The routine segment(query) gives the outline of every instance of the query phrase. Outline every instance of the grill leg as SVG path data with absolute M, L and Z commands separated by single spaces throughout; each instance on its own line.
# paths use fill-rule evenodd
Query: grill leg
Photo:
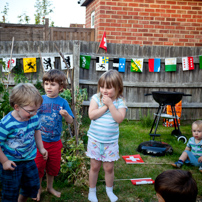
M 176 106 L 171 106 L 172 114 L 172 115 L 176 117 L 175 119 L 174 117 L 174 121 L 175 131 L 176 129 L 176 125 L 177 124 L 178 131 L 181 133 L 179 127 L 179 125 L 176 112 L 175 107 Z M 176 123 L 175 125 L 175 121 Z

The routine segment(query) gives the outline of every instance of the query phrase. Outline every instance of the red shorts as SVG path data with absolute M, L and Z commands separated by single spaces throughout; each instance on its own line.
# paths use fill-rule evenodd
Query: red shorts
M 43 141 L 44 148 L 48 151 L 48 159 L 46 160 L 44 160 L 42 155 L 41 154 L 37 148 L 37 156 L 36 154 L 35 162 L 37 166 L 39 174 L 39 178 L 42 178 L 44 175 L 44 171 L 46 168 L 46 172 L 50 175 L 53 176 L 57 176 L 59 172 L 60 168 L 61 154 L 61 150 L 63 146 L 61 140 L 60 140 L 56 142 L 45 142 Z

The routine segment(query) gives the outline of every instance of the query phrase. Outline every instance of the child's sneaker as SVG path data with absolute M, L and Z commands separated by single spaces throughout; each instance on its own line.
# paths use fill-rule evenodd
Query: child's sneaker
M 178 161 L 173 164 L 170 164 L 174 167 L 177 168 L 181 168 L 183 166 L 183 162 L 178 160 Z
M 202 166 L 201 167 L 200 165 L 199 170 L 202 174 Z

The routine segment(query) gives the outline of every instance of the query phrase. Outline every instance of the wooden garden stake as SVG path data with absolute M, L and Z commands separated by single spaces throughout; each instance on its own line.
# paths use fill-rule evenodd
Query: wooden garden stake
M 74 124 L 74 131 L 76 139 L 76 142 L 78 146 L 78 138 L 77 125 L 77 121 L 76 121 L 77 119 L 75 105 L 74 89 L 74 86 L 73 77 L 69 72 L 69 66 L 68 66 L 63 54 L 60 51 L 56 44 L 54 44 L 55 47 L 62 58 L 64 63 L 65 63 L 65 65 L 67 69 L 67 74 L 70 78 L 71 84 L 71 88 L 72 104 L 72 108 L 74 116 L 73 122 Z M 74 67 L 73 68 L 74 70 Z M 68 81 L 68 78 L 67 79 Z
M 7 84 L 7 90 L 8 88 L 10 76 L 10 73 L 12 69 L 12 56 L 13 48 L 14 40 L 14 36 L 12 39 L 11 51 L 10 60 L 8 71 L 8 75 Z

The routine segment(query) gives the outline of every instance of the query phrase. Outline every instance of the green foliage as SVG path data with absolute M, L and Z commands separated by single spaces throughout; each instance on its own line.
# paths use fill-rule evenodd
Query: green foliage
M 79 128 L 82 123 L 82 115 L 83 117 L 82 105 L 83 101 L 87 99 L 87 89 L 81 89 L 77 88 L 75 91 L 75 97 L 76 101 L 75 105 L 77 126 L 78 134 L 82 132 L 78 130 L 80 129 Z M 68 89 L 67 89 L 65 90 L 61 93 L 60 94 L 61 97 L 67 100 L 71 107 L 72 100 L 71 91 Z M 65 133 L 64 135 L 68 136 L 67 127 L 65 129 Z M 71 131 L 73 132 L 74 130 L 73 125 L 71 125 Z
M 45 24 L 45 19 L 49 14 L 53 13 L 53 8 L 51 8 L 52 4 L 50 1 L 46 0 L 36 0 L 35 6 L 34 6 L 36 9 L 36 13 L 34 14 L 35 18 L 35 24 Z M 52 24 L 54 24 L 53 21 Z
M 78 146 L 74 137 L 65 142 L 63 139 L 63 145 L 61 163 L 61 173 L 63 173 L 61 176 L 62 179 L 68 181 L 68 183 L 73 183 L 77 185 L 78 186 L 83 186 L 88 185 L 88 172 L 86 164 L 85 153 L 84 145 L 82 140 L 79 140 Z
M 9 5 L 7 1 L 6 4 L 4 7 L 4 9 L 1 13 L 3 14 L 2 18 L 2 22 L 0 23 L 6 23 L 6 16 L 8 15 Z
M 45 94 L 45 90 L 44 90 L 42 82 L 38 81 L 37 82 L 34 86 L 38 89 L 41 95 L 44 95 Z
M 65 89 L 67 90 L 63 90 L 62 94 L 61 92 L 60 95 L 61 97 L 67 100 L 69 104 L 71 103 L 72 99 L 71 93 L 70 89 Z
M 18 14 L 19 23 L 23 23 L 24 22 L 28 24 L 29 24 L 30 20 L 30 17 L 24 12 L 23 14 L 19 15 Z
M 149 109 L 148 112 L 146 116 L 144 116 L 146 115 L 142 116 L 140 111 L 140 123 L 142 126 L 143 127 L 147 128 L 152 126 L 153 122 L 153 119 L 152 114 L 151 116 Z
M 13 70 L 14 76 L 14 80 L 15 84 L 22 83 L 28 83 L 29 81 L 25 75 L 21 67 L 20 68 L 19 60 L 16 65 L 13 69 L 12 72 Z
M 0 83 L 0 98 L 1 96 L 0 103 L 0 119 L 3 118 L 4 115 L 8 113 L 12 110 L 12 108 L 9 103 L 9 93 L 8 89 L 6 89 L 3 83 Z

